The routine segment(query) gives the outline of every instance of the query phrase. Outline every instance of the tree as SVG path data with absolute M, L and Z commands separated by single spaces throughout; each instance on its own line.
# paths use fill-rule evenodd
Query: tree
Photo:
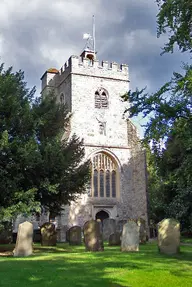
M 35 188 L 27 188 L 24 190 L 20 183 L 23 178 L 23 174 L 22 172 L 24 168 L 23 162 L 27 160 L 34 149 L 36 145 L 33 136 L 33 118 L 30 112 L 30 102 L 34 94 L 34 88 L 30 91 L 26 88 L 26 84 L 23 80 L 23 73 L 20 71 L 13 74 L 11 68 L 5 71 L 3 69 L 3 64 L 0 67 L 0 184 L 1 188 L 0 197 L 0 220 L 9 220 L 12 216 L 18 212 L 28 212 L 34 209 L 38 210 L 39 205 L 35 200 Z
M 137 88 L 133 93 L 131 90 L 126 94 L 122 96 L 124 101 L 129 101 L 131 104 L 129 108 L 125 110 L 125 114 L 127 111 L 131 117 L 141 114 L 145 117 L 148 117 L 149 119 L 146 126 L 145 137 L 145 142 L 151 140 L 156 148 L 160 147 L 162 140 L 164 140 L 175 127 L 175 123 L 179 118 L 183 118 L 187 122 L 191 122 L 192 116 L 191 112 L 192 108 L 192 66 L 184 65 L 183 67 L 184 71 L 184 75 L 178 73 L 174 73 L 172 79 L 161 87 L 156 93 L 150 94 L 145 92 L 146 88 L 139 91 Z
M 35 89 L 28 90 L 27 85 L 24 81 L 24 74 L 20 71 L 13 74 L 12 67 L 7 70 L 1 64 L 0 69 L 0 184 L 1 188 L 0 197 L 0 221 L 7 221 L 21 213 L 27 214 L 40 211 L 42 206 L 47 210 L 59 213 L 64 205 L 77 198 L 86 189 L 86 185 L 89 180 L 89 161 L 84 161 L 84 153 L 83 142 L 74 135 L 69 139 L 62 136 L 69 126 L 70 118 L 66 109 L 64 106 L 56 102 L 56 98 L 53 94 L 43 98 L 34 99 Z
M 148 148 L 148 155 L 147 159 L 148 169 L 148 191 L 150 195 L 150 217 L 155 223 L 166 217 L 173 217 L 177 219 L 181 222 L 183 231 L 184 230 L 192 231 L 192 187 L 192 176 L 191 172 L 192 164 L 192 147 L 191 143 L 192 135 L 192 127 L 183 124 L 184 119 L 179 119 L 175 125 L 175 127 L 167 139 L 165 146 L 161 151 L 161 153 L 153 152 Z
M 182 228 L 192 232 L 192 177 L 191 173 L 192 167 L 192 71 L 192 65 L 187 64 L 183 64 L 183 74 L 174 72 L 171 80 L 166 83 L 155 93 L 150 94 L 146 92 L 146 88 L 140 90 L 130 91 L 122 97 L 124 101 L 129 101 L 129 107 L 124 113 L 128 112 L 130 117 L 136 116 L 141 114 L 148 119 L 143 142 L 148 151 L 149 192 L 150 196 L 150 215 L 153 220 L 157 222 L 165 216 L 178 218 L 182 223 Z M 158 36 L 169 31 L 170 38 L 164 48 L 163 53 L 168 52 L 173 52 L 174 45 L 178 45 L 181 52 L 192 52 L 192 5 L 191 1 L 171 0 L 157 1 L 160 9 L 157 18 Z M 151 148 L 149 151 L 149 142 Z
M 192 4 L 191 0 L 156 0 L 159 6 L 159 12 L 157 16 L 157 33 L 158 37 L 165 33 L 169 33 L 169 39 L 162 52 L 173 52 L 174 46 L 176 44 L 178 45 L 179 49 L 183 52 L 187 51 L 192 52 Z
M 54 95 L 49 94 L 47 97 L 37 99 L 33 106 L 33 109 L 35 121 L 35 132 L 38 145 L 39 157 L 41 161 L 38 165 L 35 170 L 39 169 L 34 180 L 34 178 L 30 171 L 27 175 L 33 184 L 38 189 L 37 198 L 43 207 L 51 212 L 58 213 L 62 210 L 62 206 L 65 205 L 78 198 L 80 194 L 86 190 L 86 185 L 89 181 L 90 177 L 90 161 L 84 161 L 84 155 L 83 141 L 78 139 L 74 134 L 70 139 L 67 137 L 63 137 L 64 132 L 69 128 L 70 118 L 68 116 L 68 112 L 65 106 L 56 103 L 56 99 Z

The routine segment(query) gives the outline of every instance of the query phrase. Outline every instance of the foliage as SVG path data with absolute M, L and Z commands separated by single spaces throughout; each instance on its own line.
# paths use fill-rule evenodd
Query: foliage
M 152 94 L 145 93 L 145 88 L 140 91 L 137 88 L 135 92 L 130 91 L 126 94 L 122 96 L 124 101 L 129 101 L 131 104 L 129 108 L 125 110 L 125 113 L 128 112 L 130 117 L 136 116 L 142 113 L 142 117 L 148 117 L 149 121 L 146 126 L 145 137 L 146 141 L 153 140 L 153 142 L 156 146 L 157 149 L 159 141 L 165 139 L 175 127 L 174 125 L 179 118 L 184 118 L 183 124 L 191 123 L 192 117 L 191 111 L 192 109 L 192 99 L 191 95 L 192 91 L 192 66 L 184 65 L 183 67 L 185 74 L 174 73 L 173 78 L 157 91 L 156 93 Z
M 182 132 L 179 130 L 183 125 L 183 118 L 177 121 L 174 131 L 168 137 L 164 148 L 160 152 L 152 152 L 148 147 L 148 171 L 149 175 L 148 182 L 148 189 L 150 196 L 150 216 L 156 223 L 165 217 L 173 217 L 177 219 L 181 222 L 182 230 L 188 230 L 188 232 L 192 231 L 192 187 L 192 176 L 191 172 L 192 168 L 192 146 L 191 142 L 192 136 L 191 122 L 189 127 L 185 125 L 185 127 Z
M 182 228 L 192 232 L 192 176 L 191 172 L 192 168 L 192 64 L 183 64 L 183 74 L 174 72 L 172 79 L 163 85 L 157 92 L 150 94 L 146 92 L 146 88 L 141 90 L 130 91 L 122 97 L 124 101 L 131 103 L 126 111 L 130 117 L 141 115 L 147 119 L 144 142 L 148 152 L 148 186 L 150 201 L 150 216 L 156 223 L 164 217 L 174 217 L 180 220 L 182 224 Z M 157 16 L 157 22 L 158 38 L 161 34 L 169 32 L 170 37 L 168 42 L 165 46 L 163 52 L 173 52 L 174 45 L 178 45 L 181 52 L 192 52 L 192 32 L 191 28 L 192 20 L 192 2 L 181 0 L 156 0 L 159 6 L 159 12 Z
M 64 129 L 69 129 L 70 121 L 67 110 L 64 106 L 56 103 L 56 97 L 49 95 L 45 99 L 39 98 L 33 106 L 33 110 L 35 117 L 35 128 L 38 145 L 39 159 L 41 159 L 38 165 L 34 168 L 38 171 L 34 179 L 34 177 L 30 170 L 26 175 L 38 190 L 37 197 L 43 207 L 51 212 L 58 213 L 62 210 L 62 205 L 68 204 L 72 200 L 76 200 L 82 192 L 84 192 L 86 188 L 86 184 L 89 180 L 90 174 L 90 166 L 89 161 L 82 162 L 84 158 L 84 154 L 83 141 L 78 139 L 74 134 L 69 140 L 67 137 L 63 137 Z
M 51 94 L 44 98 L 41 97 L 34 100 L 35 89 L 28 90 L 24 81 L 24 74 L 20 71 L 13 74 L 12 67 L 5 71 L 2 64 L 0 70 L 0 184 L 1 188 L 0 197 L 0 220 L 7 220 L 14 217 L 20 213 L 28 214 L 34 212 L 40 212 L 42 208 L 59 213 L 63 204 L 67 204 L 71 200 L 75 200 L 79 194 L 83 192 L 89 179 L 89 161 L 82 162 L 84 155 L 83 143 L 74 135 L 69 139 L 62 136 L 69 127 L 70 119 L 68 112 L 64 106 L 56 102 L 56 97 Z
M 156 242 L 154 244 L 149 244 L 140 246 L 140 252 L 120 252 L 120 247 L 113 247 L 105 246 L 105 252 L 85 252 L 85 246 L 70 246 L 67 244 L 59 244 L 55 247 L 42 247 L 39 245 L 34 245 L 34 255 L 29 257 L 22 258 L 0 257 L 0 285 L 3 286 L 27 287 L 37 286 L 46 287 L 44 286 L 59 287 L 64 284 L 65 287 L 81 287 L 79 286 L 92 287 L 119 287 L 138 286 L 147 287 L 151 286 L 162 287 L 182 287 L 191 286 L 192 281 L 191 258 L 192 246 L 181 246 L 181 254 L 174 256 L 167 256 L 159 253 Z M 5 250 L 5 245 L 2 249 Z
M 0 219 L 7 220 L 15 215 L 18 212 L 31 211 L 34 209 L 38 209 L 39 206 L 35 199 L 35 195 L 36 189 L 31 187 L 23 189 L 23 187 L 20 183 L 24 178 L 23 172 L 30 160 L 31 154 L 34 154 L 35 147 L 36 145 L 33 136 L 34 131 L 33 126 L 33 117 L 30 111 L 30 103 L 33 97 L 35 91 L 33 88 L 30 92 L 26 87 L 26 83 L 24 81 L 24 76 L 21 71 L 13 73 L 11 68 L 5 71 L 2 64 L 0 67 L 0 184 L 1 188 L 0 197 Z
M 152 153 L 148 150 L 149 161 L 148 159 L 149 179 L 150 211 L 150 216 L 156 223 L 164 217 L 174 217 L 180 220 L 183 228 L 189 228 L 192 232 L 192 206 L 191 202 L 192 192 L 192 176 L 191 172 L 192 168 L 192 99 L 192 66 L 186 65 L 184 67 L 185 75 L 174 73 L 173 78 L 154 94 L 147 94 L 144 89 L 140 91 L 129 92 L 123 96 L 123 100 L 131 102 L 130 107 L 124 112 L 128 112 L 131 117 L 141 114 L 149 119 L 146 125 L 145 137 L 143 142 L 147 147 L 150 142 Z
M 159 12 L 157 16 L 157 33 L 158 37 L 165 33 L 169 33 L 169 38 L 168 42 L 165 46 L 163 52 L 173 52 L 174 44 L 177 44 L 181 52 L 187 51 L 192 52 L 192 4 L 191 0 L 156 0 L 159 6 Z

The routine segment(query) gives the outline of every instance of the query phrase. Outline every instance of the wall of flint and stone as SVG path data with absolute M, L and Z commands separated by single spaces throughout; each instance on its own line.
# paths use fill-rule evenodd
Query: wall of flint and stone
M 75 203 L 72 202 L 70 206 L 66 206 L 61 216 L 57 218 L 57 224 L 60 231 L 60 240 L 65 241 L 65 229 L 76 224 L 82 226 L 86 221 L 94 218 L 96 213 L 101 210 L 105 210 L 110 214 L 110 218 L 119 220 L 142 217 L 147 221 L 146 179 L 145 170 L 145 154 L 140 145 L 137 134 L 137 130 L 129 120 L 123 119 L 123 113 L 128 103 L 123 103 L 120 96 L 127 92 L 129 88 L 129 81 L 128 66 L 114 63 L 94 61 L 93 65 L 87 58 L 82 60 L 76 56 L 72 56 L 56 74 L 47 72 L 42 76 L 42 93 L 45 94 L 53 89 L 59 100 L 62 93 L 64 94 L 67 106 L 72 115 L 70 126 L 71 134 L 77 134 L 80 138 L 84 138 L 85 152 L 85 159 L 89 158 L 96 153 L 100 151 L 104 151 L 113 157 L 118 163 L 120 178 L 119 191 L 119 195 L 116 199 L 98 198 L 89 197 L 90 189 Z M 95 91 L 101 87 L 107 90 L 109 97 L 109 108 L 105 109 L 95 109 L 94 102 Z M 99 121 L 106 122 L 106 135 L 99 134 Z
M 82 225 L 88 220 L 94 218 L 97 212 L 101 210 L 106 210 L 110 215 L 110 217 L 118 220 L 142 217 L 147 221 L 146 186 L 145 161 L 145 154 L 142 150 L 139 142 L 136 129 L 132 123 L 123 119 L 123 113 L 127 104 L 122 102 L 120 96 L 127 92 L 129 88 L 129 78 L 127 65 L 119 65 L 115 63 L 102 62 L 96 61 L 92 64 L 86 59 L 82 60 L 73 55 L 66 64 L 61 69 L 54 79 L 55 91 L 59 98 L 62 92 L 64 94 L 69 108 L 72 113 L 71 126 L 71 133 L 75 133 L 79 136 L 84 138 L 85 150 L 85 158 L 89 158 L 96 153 L 100 151 L 104 151 L 114 157 L 118 163 L 120 176 L 119 195 L 116 199 L 97 198 L 93 198 L 88 195 L 90 191 L 85 194 L 75 203 L 71 203 L 71 206 L 66 207 L 62 215 L 58 220 L 58 226 L 64 226 Z M 101 87 L 107 90 L 109 95 L 109 109 L 95 109 L 94 104 L 94 95 L 96 90 Z M 99 125 L 98 121 L 106 122 L 106 135 L 99 134 Z

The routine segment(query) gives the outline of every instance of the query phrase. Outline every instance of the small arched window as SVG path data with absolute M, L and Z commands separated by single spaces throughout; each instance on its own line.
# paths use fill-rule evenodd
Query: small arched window
M 60 95 L 60 102 L 61 104 L 65 104 L 65 97 L 63 93 Z
M 108 198 L 116 198 L 117 196 L 117 190 L 118 182 L 117 178 L 118 172 L 118 167 L 116 162 L 109 156 L 105 153 L 97 153 L 92 160 L 92 191 L 91 193 L 93 197 Z
M 98 89 L 95 93 L 95 108 L 108 108 L 108 94 L 106 90 L 102 88 Z

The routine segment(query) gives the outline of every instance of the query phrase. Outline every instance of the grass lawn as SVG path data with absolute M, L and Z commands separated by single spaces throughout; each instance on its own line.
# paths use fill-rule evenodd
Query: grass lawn
M 181 243 L 183 243 L 192 244 L 192 238 L 182 237 L 181 238 Z
M 30 287 L 34 286 L 43 287 L 97 287 L 129 287 L 133 286 L 146 287 L 167 287 L 165 286 L 174 287 L 182 287 L 192 286 L 192 246 L 181 246 L 181 253 L 176 256 L 166 256 L 158 253 L 156 243 L 149 243 L 141 247 L 139 253 L 124 253 L 120 252 L 119 247 L 111 247 L 105 246 L 105 252 L 92 253 L 84 251 L 84 246 L 78 247 L 72 247 L 67 244 L 60 244 L 56 247 L 42 247 L 39 245 L 35 245 L 34 255 L 23 258 L 15 258 L 8 256 L 0 256 L 0 287 Z M 8 248 L 5 246 L 0 246 L 0 254 Z M 13 251 L 13 246 L 8 247 Z

